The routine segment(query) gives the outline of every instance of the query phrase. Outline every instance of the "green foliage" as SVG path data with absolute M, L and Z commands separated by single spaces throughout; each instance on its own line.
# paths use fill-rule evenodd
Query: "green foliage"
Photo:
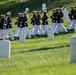
M 32 39 L 27 39 L 25 43 L 20 43 L 19 40 L 11 41 L 11 57 L 10 59 L 6 58 L 0 58 L 0 75 L 75 75 L 76 73 L 76 64 L 70 64 L 70 37 L 75 34 L 73 33 L 67 33 L 69 34 L 65 34 L 55 35 L 55 37 L 53 41 L 49 41 L 47 37 L 46 36 L 38 37 L 37 36 Z M 53 7 L 51 8 L 61 7 L 65 5 L 69 6 L 67 8 L 69 12 L 69 10 L 71 5 L 75 5 L 76 3 L 75 1 L 71 0 L 50 0 L 50 2 L 49 4 L 47 0 L 30 0 L 25 3 L 21 2 L 23 3 L 8 0 L 2 0 L 2 1 L 0 0 L 0 14 L 6 13 L 6 12 L 10 10 L 11 12 L 12 10 L 12 19 L 13 31 L 17 30 L 16 29 L 16 26 L 14 26 L 14 22 L 16 21 L 18 11 L 19 12 L 23 12 L 25 8 L 25 7 L 29 7 L 31 10 L 30 9 L 29 19 L 32 15 L 32 11 L 35 10 L 41 10 L 41 5 L 42 3 L 46 3 L 48 8 L 49 8 Z M 49 25 L 51 25 L 50 18 L 51 13 L 52 15 L 52 11 L 50 11 L 48 12 L 49 20 Z M 30 19 L 29 20 L 29 28 L 31 28 L 30 21 Z M 69 23 L 65 22 L 65 26 L 69 25 L 67 24 Z

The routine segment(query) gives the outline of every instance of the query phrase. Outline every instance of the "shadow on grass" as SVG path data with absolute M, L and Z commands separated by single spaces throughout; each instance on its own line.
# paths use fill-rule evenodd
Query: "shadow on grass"
M 25 52 L 28 52 L 38 51 L 42 51 L 49 50 L 51 49 L 51 50 L 56 49 L 67 47 L 71 46 L 69 45 L 65 45 L 67 46 L 61 46 L 49 47 L 40 48 L 36 49 L 32 49 L 28 51 Z
M 13 54 L 20 53 L 32 52 L 41 51 L 51 50 L 64 48 L 65 47 L 69 47 L 71 45 L 65 45 L 63 46 L 64 45 L 60 46 L 48 47 L 39 48 L 31 49 L 27 51 L 25 51 L 13 52 Z

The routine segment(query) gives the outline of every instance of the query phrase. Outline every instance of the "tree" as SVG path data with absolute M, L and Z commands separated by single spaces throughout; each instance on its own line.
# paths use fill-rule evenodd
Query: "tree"
M 50 0 L 48 0 L 48 2 L 49 4 Z

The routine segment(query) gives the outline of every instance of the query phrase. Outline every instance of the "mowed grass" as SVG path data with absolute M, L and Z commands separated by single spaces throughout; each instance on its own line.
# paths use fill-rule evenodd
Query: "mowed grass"
M 76 75 L 76 64 L 71 64 L 70 61 L 70 38 L 71 36 L 76 34 L 76 33 L 66 33 L 68 34 L 63 34 L 55 35 L 55 36 L 54 40 L 50 41 L 47 36 L 37 37 L 37 36 L 31 39 L 26 39 L 25 43 L 20 43 L 19 40 L 11 41 L 11 58 L 0 58 L 0 75 Z M 14 2 L 3 0 L 0 4 L 0 6 L 2 5 L 3 7 L 0 7 L 0 9 L 0 10 L 4 9 L 4 10 L 0 12 L 0 13 L 7 12 L 7 10 L 9 10 L 11 5 L 13 5 L 12 8 L 14 11 L 12 17 L 13 31 L 17 30 L 16 29 L 16 26 L 14 26 L 14 22 L 16 21 L 17 16 L 17 12 L 19 11 L 19 5 L 23 4 L 21 8 L 23 8 L 20 11 L 24 12 L 23 11 L 24 9 L 23 7 L 27 6 L 23 3 L 15 2 Z M 46 2 L 48 5 L 48 7 L 53 6 L 53 8 L 57 6 L 56 4 L 58 4 L 60 6 L 64 5 L 64 3 L 68 5 L 67 10 L 68 8 L 68 12 L 71 5 L 75 5 L 76 2 L 75 2 L 71 0 L 70 1 L 62 0 L 59 3 L 59 0 L 51 1 L 49 4 L 45 1 L 47 0 L 43 0 L 39 2 Z M 37 3 L 36 0 L 34 0 L 36 4 L 34 5 L 33 6 L 32 10 L 31 10 L 29 15 L 30 15 L 30 19 L 32 14 L 33 7 L 35 9 L 37 10 L 40 9 L 40 3 L 39 6 L 37 6 Z M 26 5 L 29 7 L 33 4 L 34 4 L 33 0 L 31 3 L 27 2 L 28 4 Z M 48 13 L 49 17 L 52 14 L 50 10 Z M 68 23 L 66 22 L 64 23 L 67 28 Z M 30 21 L 30 20 L 29 18 L 29 26 L 30 24 L 29 28 L 31 28 Z M 49 25 L 51 25 L 50 18 L 49 19 Z M 14 6 L 16 4 L 17 6 L 14 10 Z M 36 6 L 39 8 L 35 8 Z M 16 10 L 17 7 L 18 10 Z M 63 3 L 62 5 L 60 4 Z M 7 6 L 6 4 L 7 2 Z
M 70 64 L 70 36 L 74 34 L 72 32 L 71 34 L 67 34 L 61 35 L 63 34 L 59 35 L 56 35 L 53 41 L 50 41 L 46 38 L 48 37 L 43 37 L 39 38 L 37 37 L 33 39 L 28 39 L 24 42 L 26 43 L 19 43 L 18 39 L 16 42 L 16 40 L 11 42 L 12 46 L 11 47 L 11 57 L 10 59 L 6 58 L 0 58 L 0 75 L 22 75 L 20 74 L 25 75 L 25 74 L 30 75 L 48 75 L 46 74 L 51 75 L 60 75 L 58 74 L 62 75 L 66 74 L 67 75 L 72 75 L 76 74 L 75 68 L 76 70 L 76 64 Z M 68 37 L 65 37 L 66 36 Z

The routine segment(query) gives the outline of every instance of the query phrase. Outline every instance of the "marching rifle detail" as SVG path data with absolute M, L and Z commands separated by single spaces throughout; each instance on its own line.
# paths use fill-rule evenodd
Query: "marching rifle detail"
M 15 24 L 17 27 L 15 34 L 13 36 L 12 27 L 11 21 L 12 23 L 11 16 L 11 12 L 7 12 L 5 16 L 4 13 L 2 16 L 1 14 L 0 27 L 0 39 L 3 35 L 3 39 L 8 39 L 8 33 L 10 33 L 11 40 L 14 40 L 14 37 L 16 37 L 20 38 L 20 34 L 22 30 L 25 30 L 26 32 L 26 37 L 31 38 L 36 35 L 40 36 L 43 35 L 47 34 L 48 35 L 49 28 L 48 30 L 49 26 L 51 30 L 52 29 L 53 32 L 57 34 L 65 32 L 63 33 L 67 33 L 68 31 L 69 30 L 74 29 L 76 22 L 76 6 L 72 6 L 70 12 L 68 13 L 66 9 L 67 6 L 65 6 L 61 8 L 59 8 L 53 9 L 53 12 L 51 16 L 50 16 L 52 24 L 50 27 L 49 24 L 48 20 L 49 16 L 46 14 L 52 9 L 48 9 L 47 11 L 46 5 L 44 2 L 42 5 L 42 9 L 41 13 L 40 11 L 33 11 L 33 14 L 31 20 L 32 28 L 30 31 L 28 27 L 29 27 L 28 23 L 29 15 L 28 17 L 29 12 L 29 8 L 25 8 L 25 12 L 21 13 L 18 13 L 18 17 L 15 23 Z M 65 28 L 64 23 L 63 17 L 67 19 L 65 20 L 69 22 L 70 20 L 70 26 L 69 24 L 67 28 Z M 41 14 L 43 15 L 41 18 Z

